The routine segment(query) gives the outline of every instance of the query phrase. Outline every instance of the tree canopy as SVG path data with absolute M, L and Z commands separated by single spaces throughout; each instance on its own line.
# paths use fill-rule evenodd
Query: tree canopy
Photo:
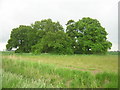
M 10 50 L 13 48 L 17 48 L 16 52 L 25 52 L 26 53 L 31 51 L 31 48 L 30 47 L 36 43 L 33 42 L 35 42 L 34 38 L 35 40 L 35 33 L 30 26 L 21 25 L 17 28 L 14 28 L 11 33 L 10 39 L 8 40 L 8 44 L 6 46 L 7 49 Z
M 71 42 L 73 42 L 72 46 L 74 49 L 74 53 L 90 54 L 97 53 L 97 54 L 106 53 L 108 49 L 110 49 L 112 45 L 112 43 L 108 41 L 107 42 L 107 37 L 105 37 L 109 34 L 104 30 L 106 29 L 102 27 L 98 20 L 94 19 L 87 17 L 89 18 L 83 18 L 80 20 L 76 22 L 73 21 L 75 20 L 69 20 L 67 24 L 66 23 L 67 27 L 67 32 L 65 33 L 69 34 L 67 35 L 71 37 L 73 41 Z
M 48 53 L 67 54 L 104 54 L 111 48 L 112 44 L 112 43 L 107 40 L 107 36 L 108 34 L 97 19 L 93 19 L 88 17 L 84 18 L 82 18 L 82 19 L 75 22 L 74 20 L 69 20 L 66 25 L 66 32 L 61 24 L 58 22 L 54 22 L 50 19 L 46 19 L 39 21 L 37 21 L 29 26 L 21 25 L 17 28 L 15 28 L 11 31 L 10 40 L 9 38 L 8 43 L 6 46 L 7 50 L 11 50 L 13 48 L 17 48 L 15 52 L 20 52 L 27 53 L 31 52 L 36 53 Z
M 71 38 L 66 35 L 68 34 L 66 34 L 62 31 L 57 31 L 59 32 L 51 33 L 53 32 L 48 32 L 37 44 L 33 46 L 33 52 L 37 53 L 41 52 L 42 53 L 50 53 L 65 54 L 73 54 L 73 52 L 71 48 Z

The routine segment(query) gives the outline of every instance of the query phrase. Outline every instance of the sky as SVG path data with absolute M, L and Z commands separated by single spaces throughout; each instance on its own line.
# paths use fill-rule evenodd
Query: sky
M 117 51 L 118 49 L 118 1 L 120 0 L 0 0 L 0 51 L 5 50 L 5 47 L 10 37 L 10 34 L 13 28 L 19 27 L 19 25 L 29 25 L 35 22 L 35 21 L 39 21 L 43 19 L 46 19 L 51 18 L 54 22 L 59 21 L 61 25 L 65 28 L 65 24 L 66 24 L 68 20 L 72 19 L 76 21 L 83 18 L 84 17 L 90 17 L 94 19 L 97 19 L 106 30 L 108 33 L 107 37 L 110 42 L 112 42 L 112 46 L 111 51 Z

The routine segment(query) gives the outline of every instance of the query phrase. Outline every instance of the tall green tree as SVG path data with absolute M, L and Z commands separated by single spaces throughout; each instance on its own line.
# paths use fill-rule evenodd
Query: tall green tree
M 67 29 L 66 32 L 68 35 L 69 36 L 72 38 L 73 42 L 72 46 L 74 50 L 74 53 L 79 53 L 88 54 L 92 53 L 90 54 L 95 53 L 95 54 L 98 53 L 96 54 L 106 53 L 108 49 L 110 49 L 112 45 L 112 43 L 108 41 L 106 36 L 109 34 L 104 30 L 106 29 L 102 27 L 98 20 L 87 17 L 88 18 L 83 18 L 80 20 L 76 22 L 72 21 L 74 20 L 69 20 L 67 24 L 65 25 L 67 25 Z
M 7 50 L 11 50 L 13 48 L 17 48 L 16 52 L 30 52 L 31 50 L 31 46 L 35 44 L 36 40 L 35 42 L 35 31 L 29 26 L 21 25 L 17 28 L 15 28 L 11 31 L 11 35 L 9 41 L 8 39 L 8 44 L 6 46 Z
M 45 44 L 45 38 L 48 37 L 50 38 L 48 38 L 48 40 L 46 38 L 46 42 L 50 39 L 50 41 L 51 43 L 51 39 L 54 37 L 52 37 L 49 37 L 49 34 L 50 32 L 51 34 L 52 32 L 53 36 L 56 36 L 53 34 L 56 34 L 57 32 L 62 31 L 63 33 L 64 30 L 62 26 L 62 24 L 61 26 L 59 22 L 54 22 L 50 19 L 45 19 L 43 20 L 34 22 L 36 23 L 31 24 L 32 28 L 37 31 L 36 34 L 38 38 L 37 39 L 38 43 L 34 46 L 32 47 L 34 47 L 33 50 L 33 51 L 38 53 L 43 52 L 53 52 L 53 49 L 50 49 L 50 47 L 46 45 Z M 43 50 L 39 52 L 40 48 L 42 48 L 42 49 Z M 54 40 L 53 38 L 53 42 L 54 42 Z M 58 37 L 55 37 L 54 38 L 56 38 Z M 44 45 L 43 43 L 44 41 Z M 41 47 L 45 47 L 43 48 Z M 37 49 L 39 50 L 36 50 Z
M 63 26 L 62 28 L 62 24 L 61 26 L 59 22 L 54 22 L 50 19 L 44 19 L 40 21 L 35 21 L 35 23 L 31 24 L 32 30 L 33 28 L 35 32 L 36 30 L 36 37 L 37 35 L 36 41 L 39 42 L 43 37 L 45 35 L 49 32 L 53 32 L 54 33 L 60 31 L 64 31 Z

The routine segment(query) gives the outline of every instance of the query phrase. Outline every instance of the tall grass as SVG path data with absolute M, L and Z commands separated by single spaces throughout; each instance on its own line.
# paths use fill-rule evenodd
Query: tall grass
M 58 65 L 47 63 L 24 60 L 20 59 L 20 60 L 8 58 L 6 58 L 4 56 L 3 61 L 3 82 L 3 88 L 15 88 L 22 87 L 22 88 L 26 87 L 33 88 L 104 88 L 114 88 L 118 87 L 118 80 L 117 82 L 118 77 L 117 73 L 100 72 L 96 74 L 92 74 L 91 72 L 85 71 L 76 70 L 69 68 L 59 67 Z
M 9 72 L 4 72 L 3 70 L 3 86 L 1 87 L 6 88 L 37 88 L 35 87 L 42 88 L 46 88 L 44 87 L 48 86 L 46 87 L 51 87 L 49 83 L 49 85 L 49 86 L 48 85 L 48 84 L 46 85 L 46 84 L 43 79 L 39 79 L 37 80 L 26 78 L 21 75 L 16 74 Z

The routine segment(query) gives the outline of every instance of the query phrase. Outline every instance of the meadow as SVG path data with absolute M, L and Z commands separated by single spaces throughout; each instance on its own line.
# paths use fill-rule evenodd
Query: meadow
M 47 54 L 35 55 L 30 53 L 18 54 L 6 52 L 3 52 L 2 55 L 2 88 L 117 88 L 118 86 L 118 55 L 116 54 L 99 55 L 59 55 Z

